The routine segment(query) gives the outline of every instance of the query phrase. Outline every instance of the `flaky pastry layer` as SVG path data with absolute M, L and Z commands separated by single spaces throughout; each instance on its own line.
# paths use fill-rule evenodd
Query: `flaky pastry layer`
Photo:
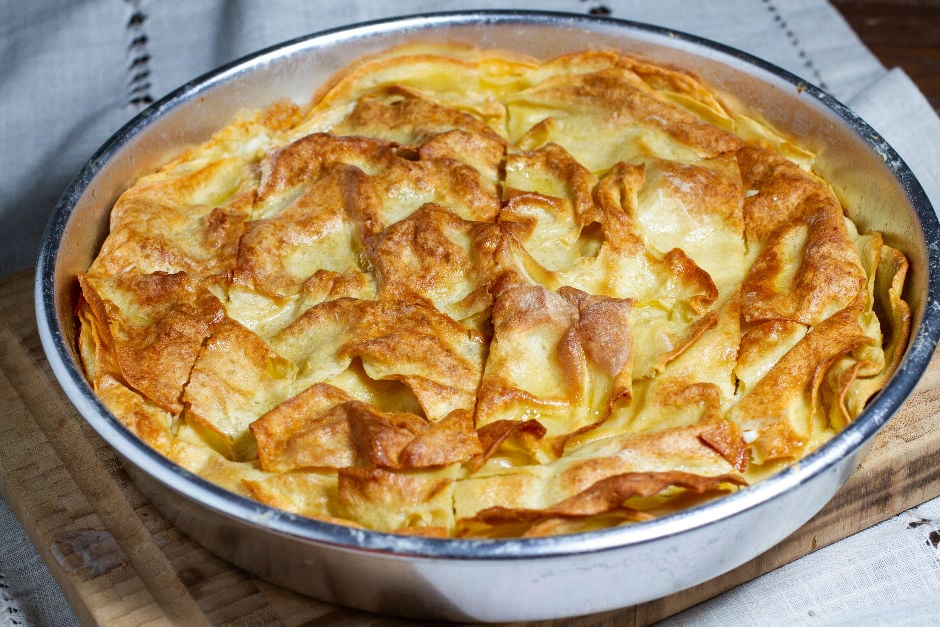
M 383 531 L 451 537 L 502 537 L 573 533 L 636 521 L 683 509 L 746 485 L 811 452 L 858 415 L 895 369 L 907 340 L 911 315 L 901 296 L 908 261 L 876 233 L 859 234 L 825 181 L 812 171 L 813 155 L 762 122 L 731 108 L 691 73 L 601 49 L 541 61 L 513 53 L 457 45 L 415 44 L 358 60 L 323 86 L 305 108 L 284 102 L 243 116 L 123 192 L 111 213 L 109 234 L 92 266 L 80 277 L 79 346 L 88 378 L 108 408 L 143 440 L 183 467 L 234 492 L 310 517 Z

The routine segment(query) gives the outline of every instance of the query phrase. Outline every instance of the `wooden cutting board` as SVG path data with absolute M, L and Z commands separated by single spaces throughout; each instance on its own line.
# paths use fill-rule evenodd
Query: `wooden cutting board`
M 41 348 L 33 315 L 32 272 L 0 280 L 0 491 L 27 532 L 84 625 L 323 625 L 398 627 L 416 622 L 350 610 L 307 598 L 262 581 L 211 555 L 167 522 L 131 482 L 110 448 L 85 424 L 56 383 Z M 557 622 L 561 625 L 645 626 L 693 605 L 940 494 L 940 464 L 936 464 L 936 451 L 940 449 L 940 360 L 935 358 L 918 388 L 897 415 L 877 437 L 849 481 L 822 512 L 778 546 L 729 573 L 675 595 L 630 608 Z M 553 626 L 555 622 L 544 621 L 528 625 Z

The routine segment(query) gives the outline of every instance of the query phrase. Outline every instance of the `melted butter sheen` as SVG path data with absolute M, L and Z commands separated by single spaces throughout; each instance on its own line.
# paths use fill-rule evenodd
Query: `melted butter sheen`
M 812 173 L 813 154 L 743 111 L 730 110 L 698 77 L 610 51 L 586 51 L 543 61 L 505 51 L 429 43 L 393 49 L 348 66 L 304 109 L 283 102 L 239 117 L 208 140 L 131 185 L 113 207 L 110 233 L 81 283 L 79 347 L 87 375 L 105 404 L 146 442 L 184 467 L 232 491 L 301 515 L 383 531 L 451 537 L 533 536 L 581 532 L 658 516 L 744 486 L 801 458 L 854 418 L 895 369 L 909 330 L 909 311 L 900 297 L 908 261 L 875 233 L 859 234 L 824 181 Z

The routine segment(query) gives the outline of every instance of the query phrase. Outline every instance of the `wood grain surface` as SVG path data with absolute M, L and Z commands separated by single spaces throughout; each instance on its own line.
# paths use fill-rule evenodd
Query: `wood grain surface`
M 54 380 L 40 345 L 33 315 L 31 272 L 0 280 L 0 438 L 0 491 L 40 552 L 83 625 L 123 625 L 130 627 L 169 625 L 329 625 L 395 627 L 420 623 L 343 608 L 301 596 L 261 580 L 211 555 L 166 521 L 134 486 L 107 444 L 80 418 Z M 646 626 L 940 494 L 940 466 L 934 461 L 940 441 L 940 362 L 936 358 L 911 398 L 876 439 L 848 482 L 824 510 L 781 544 L 735 570 L 686 591 L 634 607 L 562 621 L 539 621 L 525 626 Z

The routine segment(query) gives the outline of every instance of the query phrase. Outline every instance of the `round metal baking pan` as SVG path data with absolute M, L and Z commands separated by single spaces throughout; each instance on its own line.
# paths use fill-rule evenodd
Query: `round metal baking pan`
M 804 80 L 742 52 L 686 34 L 626 21 L 569 14 L 505 11 L 430 14 L 368 23 L 315 34 L 254 54 L 186 84 L 138 115 L 99 149 L 65 191 L 50 220 L 39 255 L 35 291 L 38 327 L 50 364 L 63 389 L 85 419 L 117 451 L 135 482 L 178 527 L 216 554 L 257 575 L 319 599 L 377 612 L 432 619 L 511 621 L 557 618 L 603 611 L 651 600 L 692 586 L 730 570 L 779 542 L 820 510 L 851 473 L 868 442 L 904 402 L 927 367 L 940 333 L 939 223 L 925 193 L 899 156 L 870 126 L 829 95 Z M 184 145 L 204 139 L 242 109 L 262 107 L 281 97 L 304 103 L 320 83 L 352 59 L 404 42 L 419 39 L 464 41 L 510 49 L 545 58 L 580 49 L 610 47 L 688 69 L 817 152 L 819 169 L 831 182 L 861 230 L 881 230 L 890 244 L 905 251 L 912 264 L 905 296 L 915 313 L 912 339 L 899 370 L 859 418 L 819 450 L 780 474 L 717 501 L 652 521 L 591 533 L 548 538 L 474 541 L 405 537 L 340 526 L 298 517 L 228 493 L 183 470 L 146 446 L 115 419 L 93 394 L 77 363 L 73 317 L 77 273 L 86 270 L 106 233 L 109 209 L 119 194 L 141 174 L 155 168 Z

